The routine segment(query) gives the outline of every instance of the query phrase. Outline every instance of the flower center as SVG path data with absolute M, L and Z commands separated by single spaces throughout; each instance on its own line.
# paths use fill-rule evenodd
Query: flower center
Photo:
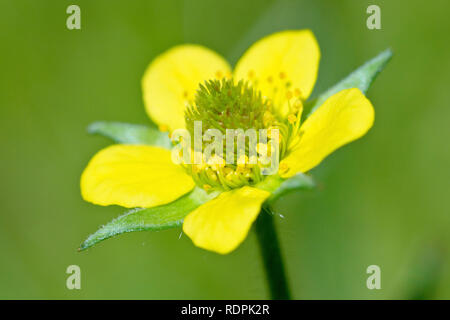
M 191 134 L 194 135 L 194 121 L 201 121 L 204 130 L 213 129 L 219 129 L 224 135 L 227 129 L 242 129 L 246 130 L 251 128 L 256 130 L 268 127 L 273 120 L 267 117 L 267 112 L 271 112 L 267 101 L 262 100 L 261 93 L 242 81 L 240 81 L 236 84 L 230 79 L 223 78 L 222 80 L 210 80 L 200 85 L 195 97 L 195 104 L 188 107 L 185 116 L 186 125 Z
M 273 101 L 262 96 L 260 91 L 243 81 L 236 83 L 231 79 L 225 79 L 219 80 L 210 80 L 200 85 L 196 93 L 194 103 L 188 106 L 185 113 L 186 127 L 191 137 L 192 155 L 193 161 L 189 164 L 184 164 L 185 169 L 193 178 L 196 184 L 207 190 L 228 190 L 246 185 L 253 185 L 263 180 L 265 175 L 278 173 L 278 162 L 284 156 L 298 135 L 301 112 L 298 103 L 292 107 L 291 113 L 286 119 L 282 119 L 275 110 Z M 201 128 L 201 140 L 211 129 L 217 133 L 214 138 L 220 137 L 220 147 L 211 152 L 211 148 L 201 143 L 199 148 L 195 140 L 199 138 L 196 128 L 200 122 Z

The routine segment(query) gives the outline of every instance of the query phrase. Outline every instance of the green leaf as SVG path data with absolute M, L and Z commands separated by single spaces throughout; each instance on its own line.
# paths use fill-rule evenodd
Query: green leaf
M 154 128 L 143 125 L 115 122 L 99 121 L 91 124 L 88 128 L 88 132 L 92 134 L 99 134 L 107 137 L 118 143 L 127 144 L 143 144 L 159 146 L 169 149 L 173 146 L 168 136 L 167 132 L 161 132 Z
M 312 177 L 302 173 L 299 173 L 294 176 L 290 178 L 284 179 L 276 175 L 268 177 L 263 181 L 255 186 L 256 187 L 268 191 L 272 193 L 270 197 L 265 201 L 270 204 L 275 202 L 278 198 L 291 192 L 301 190 L 309 190 L 313 189 L 316 185 Z
M 310 115 L 330 97 L 339 91 L 350 88 L 359 88 L 364 93 L 366 93 L 371 84 L 379 73 L 381 72 L 392 57 L 392 50 L 387 49 L 354 71 L 349 75 L 338 83 L 323 93 L 318 97 L 307 103 L 305 109 L 310 111 L 304 113 Z
M 192 192 L 168 204 L 146 209 L 140 208 L 133 209 L 103 226 L 96 232 L 88 237 L 81 245 L 79 249 L 81 251 L 93 246 L 102 241 L 117 235 L 129 232 L 150 230 L 155 231 L 181 226 L 185 216 L 202 204 L 216 197 L 218 193 L 206 193 L 203 189 L 195 188 Z

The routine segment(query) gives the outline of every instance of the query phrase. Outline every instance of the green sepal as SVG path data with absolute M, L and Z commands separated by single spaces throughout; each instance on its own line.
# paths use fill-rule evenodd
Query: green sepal
M 117 143 L 124 144 L 141 144 L 158 146 L 169 149 L 173 146 L 167 132 L 162 132 L 154 128 L 144 125 L 123 123 L 119 122 L 98 121 L 93 123 L 88 126 L 88 132 L 92 134 L 99 134 L 111 139 Z
M 137 231 L 157 231 L 181 226 L 185 216 L 202 204 L 216 197 L 218 193 L 206 193 L 203 189 L 195 188 L 194 190 L 178 199 L 168 204 L 146 209 L 140 208 L 133 209 L 115 219 L 103 226 L 97 231 L 86 239 L 81 245 L 79 249 L 81 251 L 93 246 L 102 241 L 120 234 Z
M 392 50 L 387 49 L 361 66 L 335 85 L 311 101 L 306 103 L 305 108 L 305 114 L 310 115 L 330 97 L 340 91 L 345 89 L 354 88 L 359 88 L 365 94 L 376 77 L 385 67 L 391 58 L 392 56 Z
M 302 173 L 298 173 L 292 177 L 284 179 L 277 175 L 267 177 L 265 180 L 254 186 L 258 188 L 272 193 L 266 201 L 267 204 L 272 204 L 279 198 L 291 192 L 303 190 L 309 190 L 314 189 L 316 185 L 312 177 L 308 175 Z
M 312 177 L 302 173 L 299 173 L 294 176 L 283 181 L 276 190 L 273 191 L 271 195 L 267 200 L 269 203 L 273 203 L 280 197 L 292 192 L 302 190 L 310 190 L 315 189 L 316 185 Z

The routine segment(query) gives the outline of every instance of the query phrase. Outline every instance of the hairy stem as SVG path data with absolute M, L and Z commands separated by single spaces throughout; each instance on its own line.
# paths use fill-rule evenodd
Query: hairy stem
M 281 254 L 280 247 L 274 224 L 273 214 L 269 207 L 263 207 L 255 224 L 255 228 L 261 252 L 262 258 L 271 295 L 271 299 L 282 300 L 287 300 L 291 298 L 282 257 Z

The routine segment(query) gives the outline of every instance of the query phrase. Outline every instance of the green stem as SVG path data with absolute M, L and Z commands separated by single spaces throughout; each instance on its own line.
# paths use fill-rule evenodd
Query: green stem
M 271 295 L 271 299 L 282 300 L 286 300 L 290 299 L 290 293 L 288 285 L 284 266 L 282 258 L 278 239 L 275 228 L 273 216 L 269 208 L 263 208 L 260 213 L 256 221 L 255 226 L 257 237 L 261 252 L 262 258 Z

